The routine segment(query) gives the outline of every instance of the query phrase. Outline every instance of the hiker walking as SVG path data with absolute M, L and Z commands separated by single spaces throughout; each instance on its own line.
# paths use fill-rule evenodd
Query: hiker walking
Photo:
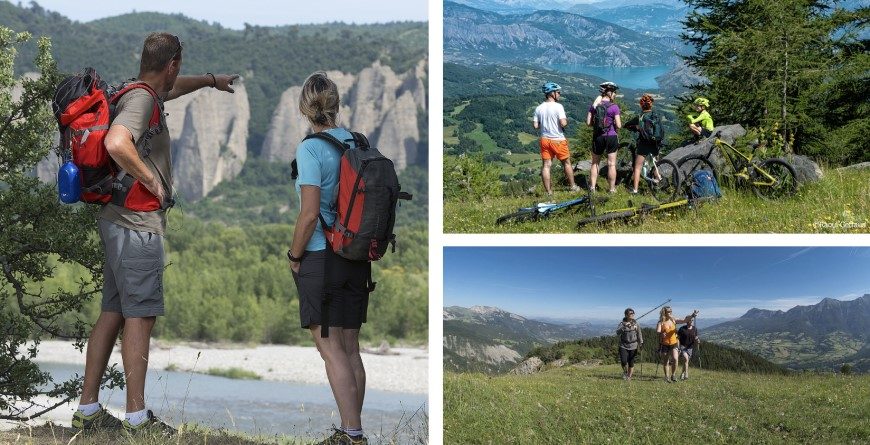
M 619 88 L 614 82 L 605 82 L 600 85 L 600 96 L 593 102 L 588 111 L 586 121 L 587 126 L 593 127 L 593 136 L 592 155 L 590 175 L 590 190 L 594 191 L 597 182 L 601 157 L 606 154 L 608 163 L 608 171 L 607 175 L 610 193 L 616 193 L 616 161 L 618 146 L 617 130 L 622 127 L 619 107 L 614 101 L 615 93 Z
M 146 407 L 144 393 L 151 335 L 157 317 L 164 314 L 163 278 L 164 256 L 163 238 L 166 224 L 166 210 L 172 203 L 172 169 L 170 157 L 170 137 L 163 112 L 163 103 L 202 88 L 209 87 L 232 93 L 232 83 L 239 75 L 206 75 L 180 76 L 183 45 L 177 36 L 167 33 L 152 33 L 146 37 L 140 59 L 140 71 L 133 83 L 141 84 L 123 94 L 117 102 L 114 117 L 104 140 L 105 147 L 110 157 L 124 174 L 115 179 L 118 184 L 133 183 L 128 192 L 115 188 L 111 202 L 103 206 L 98 215 L 99 232 L 105 255 L 104 282 L 101 311 L 88 340 L 83 388 L 79 406 L 73 415 L 72 426 L 76 430 L 119 429 L 135 432 L 146 430 L 165 435 L 174 433 L 174 429 L 160 420 Z M 126 384 L 126 414 L 123 422 L 110 414 L 99 403 L 100 384 L 113 348 L 122 329 L 122 355 Z M 136 196 L 153 200 L 156 211 L 133 211 L 127 194 L 133 195 L 135 189 Z M 152 120 L 158 122 L 157 130 L 150 129 Z
M 639 101 L 640 106 L 642 111 L 640 115 L 634 117 L 626 123 L 625 128 L 631 131 L 638 133 L 635 156 L 634 156 L 632 189 L 630 193 L 637 194 L 641 173 L 642 167 L 647 156 L 658 157 L 663 136 L 662 123 L 659 116 L 652 111 L 654 99 L 650 94 L 643 94 Z M 657 168 L 652 170 L 656 181 L 661 180 L 661 175 Z
M 700 312 L 695 309 L 692 314 L 682 319 L 674 319 L 672 315 L 672 310 L 670 306 L 666 306 L 661 309 L 659 321 L 656 327 L 656 331 L 660 337 L 660 344 L 659 351 L 664 367 L 665 380 L 667 383 L 678 382 L 674 376 L 678 359 L 678 341 L 676 325 L 687 323 Z
M 546 99 L 535 109 L 533 119 L 533 127 L 540 132 L 540 153 L 542 161 L 541 175 L 544 188 L 548 196 L 552 196 L 551 177 L 550 172 L 553 158 L 558 159 L 561 163 L 571 191 L 579 190 L 574 181 L 574 173 L 571 164 L 568 142 L 562 130 L 568 125 L 567 117 L 563 105 L 558 103 L 561 96 L 561 88 L 557 83 L 547 82 L 541 87 Z
M 677 333 L 679 341 L 679 355 L 683 362 L 683 370 L 681 374 L 680 380 L 686 380 L 690 377 L 688 373 L 689 367 L 689 362 L 693 354 L 695 347 L 700 344 L 700 341 L 695 323 L 696 318 L 691 316 L 686 325 L 680 327 Z
M 366 375 L 359 351 L 359 331 L 366 319 L 371 271 L 371 263 L 363 261 L 350 261 L 336 254 L 327 242 L 322 226 L 332 227 L 336 216 L 334 198 L 339 179 L 339 166 L 341 155 L 338 150 L 323 139 L 313 138 L 302 141 L 297 148 L 298 177 L 294 186 L 300 199 L 300 210 L 288 255 L 293 276 L 299 295 L 301 328 L 308 329 L 325 364 L 327 377 L 340 415 L 341 427 L 321 444 L 368 444 L 361 423 L 361 414 L 365 391 Z M 336 84 L 323 72 L 315 72 L 305 80 L 299 100 L 299 110 L 308 120 L 314 132 L 323 132 L 354 147 L 358 142 L 347 129 L 338 126 L 340 99 Z
M 643 339 L 641 330 L 638 324 L 634 318 L 635 312 L 631 307 L 624 310 L 624 317 L 622 321 L 619 325 L 616 332 L 619 339 L 619 352 L 620 360 L 623 371 L 623 380 L 632 380 L 635 359 L 643 344 Z

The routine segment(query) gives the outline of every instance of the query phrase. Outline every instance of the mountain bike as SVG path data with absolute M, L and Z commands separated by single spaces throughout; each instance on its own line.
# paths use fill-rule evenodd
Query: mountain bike
M 751 144 L 752 151 L 747 155 L 721 139 L 721 132 L 717 132 L 708 152 L 704 155 L 695 154 L 686 156 L 677 161 L 677 165 L 682 172 L 685 178 L 690 178 L 695 171 L 702 170 L 709 170 L 716 178 L 718 183 L 729 182 L 739 186 L 746 186 L 751 187 L 756 195 L 764 199 L 770 199 L 794 195 L 798 187 L 795 170 L 791 164 L 780 158 L 774 158 L 763 160 L 755 159 L 756 152 L 760 144 Z M 718 148 L 722 156 L 727 162 L 727 167 L 731 169 L 719 176 L 710 159 L 714 148 Z
M 682 199 L 670 202 L 659 204 L 653 204 L 643 203 L 639 206 L 634 207 L 629 201 L 629 207 L 615 210 L 581 219 L 577 224 L 578 229 L 591 224 L 601 224 L 613 221 L 624 221 L 654 213 L 685 207 L 692 209 L 696 208 L 704 202 L 715 200 L 715 197 L 705 197 L 693 198 L 687 197 Z
M 581 209 L 588 208 L 594 215 L 595 202 L 600 203 L 607 199 L 604 197 L 596 197 L 592 200 L 588 194 L 577 198 L 556 203 L 538 203 L 532 206 L 528 207 L 519 208 L 516 212 L 499 217 L 496 221 L 497 226 L 509 222 L 514 222 L 535 221 L 549 217 L 556 213 L 571 210 L 575 213 Z
M 658 202 L 663 203 L 674 200 L 680 192 L 682 179 L 680 170 L 675 162 L 667 159 L 656 159 L 656 156 L 645 156 L 640 178 L 639 189 L 643 185 Z M 633 168 L 632 174 L 627 177 L 625 181 L 629 188 L 633 187 Z M 636 155 L 636 146 L 632 145 L 630 149 L 632 160 L 632 165 Z

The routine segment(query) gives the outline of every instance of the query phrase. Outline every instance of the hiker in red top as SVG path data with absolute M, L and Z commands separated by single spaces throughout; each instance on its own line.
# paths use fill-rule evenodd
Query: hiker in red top
M 106 256 L 102 297 L 102 311 L 92 330 L 87 346 L 85 373 L 80 404 L 73 416 L 72 427 L 79 430 L 124 429 L 131 433 L 148 430 L 160 435 L 171 435 L 176 431 L 158 419 L 146 408 L 144 394 L 151 333 L 157 317 L 164 314 L 162 274 L 165 262 L 163 244 L 165 228 L 165 210 L 172 196 L 172 176 L 170 154 L 170 137 L 162 111 L 163 101 L 171 100 L 205 87 L 233 93 L 232 84 L 239 75 L 205 75 L 180 76 L 183 45 L 177 36 L 166 33 L 151 33 L 145 40 L 141 55 L 139 76 L 132 82 L 145 85 L 130 90 L 118 99 L 114 117 L 104 140 L 105 148 L 114 163 L 154 199 L 160 208 L 149 211 L 132 210 L 122 201 L 105 203 L 99 214 L 99 232 Z M 123 422 L 106 411 L 99 403 L 100 384 L 113 348 L 122 329 L 123 333 L 121 350 L 126 380 L 126 414 Z M 156 101 L 159 108 L 159 131 L 149 135 Z

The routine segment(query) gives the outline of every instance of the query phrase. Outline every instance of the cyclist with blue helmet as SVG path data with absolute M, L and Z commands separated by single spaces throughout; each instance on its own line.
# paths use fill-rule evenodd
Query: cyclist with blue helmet
M 542 87 L 542 92 L 545 96 L 545 100 L 535 110 L 533 118 L 533 125 L 535 129 L 540 131 L 540 152 L 542 160 L 541 176 L 544 188 L 548 195 L 552 195 L 550 171 L 553 157 L 562 162 L 564 171 L 572 191 L 580 190 L 574 181 L 574 175 L 570 160 L 570 154 L 567 140 L 562 130 L 568 125 L 567 116 L 563 106 L 558 102 L 561 95 L 561 87 L 553 82 L 546 82 Z

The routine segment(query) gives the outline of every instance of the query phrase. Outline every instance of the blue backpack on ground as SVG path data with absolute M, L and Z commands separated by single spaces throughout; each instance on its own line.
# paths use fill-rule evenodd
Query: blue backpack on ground
M 691 194 L 691 199 L 704 198 L 719 198 L 723 195 L 714 175 L 709 170 L 700 170 L 692 173 Z

